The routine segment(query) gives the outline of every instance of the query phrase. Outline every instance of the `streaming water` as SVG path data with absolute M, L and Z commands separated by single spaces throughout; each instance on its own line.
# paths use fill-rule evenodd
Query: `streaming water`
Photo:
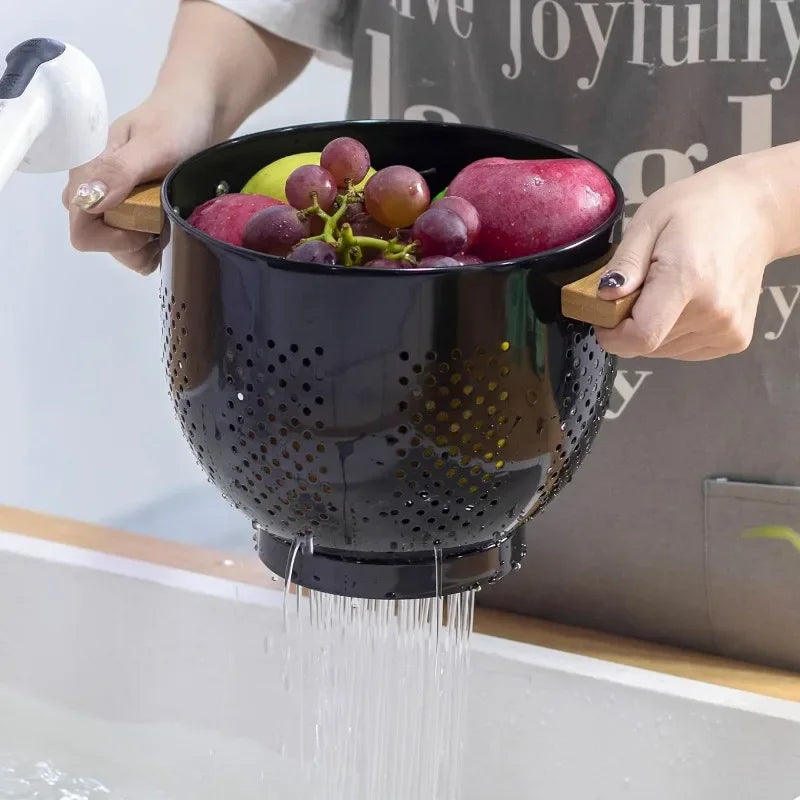
M 292 544 L 287 562 L 286 573 L 284 577 L 284 592 L 283 613 L 284 631 L 288 633 L 288 597 L 291 586 L 291 579 L 294 569 L 295 562 L 298 554 L 302 548 L 304 540 L 298 536 Z M 298 591 L 297 600 L 297 611 L 299 614 L 299 608 L 300 596 Z
M 292 593 L 288 579 L 284 596 L 283 627 L 272 631 L 264 648 L 283 659 L 283 682 L 292 712 L 282 719 L 285 760 L 273 748 L 274 763 L 256 746 L 237 762 L 241 742 L 229 749 L 200 747 L 193 737 L 191 750 L 214 755 L 202 762 L 205 777 L 190 788 L 181 785 L 197 776 L 174 757 L 175 735 L 171 728 L 156 747 L 150 733 L 128 741 L 121 722 L 113 732 L 93 728 L 101 723 L 77 717 L 50 717 L 35 706 L 19 706 L 15 696 L 0 703 L 0 735 L 16 730 L 73 731 L 81 756 L 71 756 L 58 745 L 41 744 L 38 733 L 23 749 L 18 737 L 0 736 L 0 800 L 144 800 L 197 798 L 218 796 L 245 797 L 279 796 L 291 800 L 310 797 L 324 800 L 454 800 L 462 796 L 463 753 L 474 602 L 474 591 L 442 597 L 442 555 L 437 543 L 434 553 L 436 597 L 415 600 L 361 600 L 299 590 Z M 107 752 L 138 752 L 145 742 L 158 754 L 170 753 L 164 773 L 117 773 L 127 762 L 123 756 L 113 767 L 100 755 L 95 763 L 89 753 L 102 754 L 111 741 L 118 743 Z M 290 554 L 286 578 L 290 579 L 297 561 L 314 548 L 313 539 L 299 539 Z M 208 776 L 218 768 L 237 777 L 213 785 Z M 269 684 L 265 692 L 280 690 Z
M 90 778 L 73 777 L 59 770 L 53 763 L 45 761 L 25 762 L 0 754 L 0 797 L 4 800 L 78 800 L 93 800 L 110 797 L 110 790 L 100 782 Z
M 146 793 L 138 791 L 132 793 L 108 786 L 95 778 L 75 776 L 57 760 L 52 759 L 46 760 L 15 757 L 0 751 L 0 800 L 178 800 L 158 790 L 149 789 Z
M 295 706 L 301 714 L 301 769 L 308 794 L 325 800 L 408 800 L 454 800 L 460 796 L 469 662 L 469 639 L 472 628 L 474 592 L 416 600 L 357 600 L 316 592 L 298 591 L 294 612 L 286 611 L 284 669 Z M 440 554 L 436 553 L 437 589 L 440 585 Z

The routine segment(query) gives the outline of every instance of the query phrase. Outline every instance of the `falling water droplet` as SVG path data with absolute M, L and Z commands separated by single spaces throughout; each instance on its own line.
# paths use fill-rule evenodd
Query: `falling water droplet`
M 291 580 L 294 573 L 294 569 L 295 561 L 302 548 L 303 540 L 302 536 L 297 536 L 292 544 L 286 566 L 283 602 L 283 617 L 284 633 L 288 632 L 288 600 L 291 584 Z M 300 593 L 298 590 L 297 599 L 299 604 Z

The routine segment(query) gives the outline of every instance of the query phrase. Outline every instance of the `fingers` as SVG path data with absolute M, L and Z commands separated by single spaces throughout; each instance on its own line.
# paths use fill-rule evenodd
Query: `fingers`
M 749 347 L 752 339 L 757 308 L 758 293 L 753 291 L 752 296 L 737 313 L 727 312 L 710 306 L 706 303 L 690 302 L 685 308 L 680 320 L 663 342 L 654 352 L 642 355 L 655 358 L 667 358 L 681 360 L 702 360 L 740 353 Z
M 70 172 L 69 182 L 62 195 L 62 201 L 69 211 L 71 243 L 75 249 L 84 252 L 108 252 L 118 261 L 140 274 L 149 274 L 159 265 L 164 242 L 150 234 L 112 228 L 104 223 L 102 213 L 122 202 L 137 185 L 163 175 L 170 166 L 171 155 L 165 151 L 163 143 L 155 140 L 149 135 L 134 135 L 130 125 L 123 119 L 113 126 L 106 151 L 94 160 Z
M 145 276 L 149 275 L 159 267 L 161 261 L 163 248 L 160 240 L 157 239 L 152 241 L 144 247 L 138 251 L 130 253 L 112 253 L 113 257 L 122 264 L 138 274 Z
M 713 360 L 732 355 L 729 349 L 725 348 L 707 347 L 702 347 L 697 349 L 691 350 L 676 356 L 671 356 L 672 359 L 688 362 L 699 362 Z
M 632 316 L 613 329 L 597 329 L 597 337 L 602 347 L 609 352 L 625 358 L 655 354 L 664 343 L 680 318 L 690 299 L 685 283 L 679 279 L 677 271 L 655 263 L 648 273 L 640 295 L 632 310 Z
M 598 293 L 601 298 L 608 300 L 619 299 L 640 288 L 644 283 L 650 267 L 655 244 L 664 227 L 650 215 L 640 216 L 647 209 L 643 208 L 629 225 L 621 242 L 614 255 L 607 265 L 606 270 L 601 279 Z
M 669 335 L 660 347 L 651 353 L 642 355 L 652 358 L 661 358 L 682 359 L 686 355 L 704 349 L 722 350 L 727 346 L 724 337 L 706 335 L 698 331 L 692 331 L 678 335 Z
M 79 167 L 70 170 L 68 182 L 62 193 L 62 203 L 66 209 L 70 209 L 71 202 L 77 193 L 77 188 L 84 183 L 88 184 L 95 180 L 102 182 L 101 177 L 94 178 L 96 166 L 101 163 L 105 157 L 117 151 L 129 141 L 131 133 L 131 126 L 124 117 L 111 126 L 105 151 L 97 158 Z
M 73 247 L 78 251 L 85 252 L 133 253 L 140 250 L 151 242 L 154 238 L 151 234 L 111 228 L 104 223 L 102 219 L 84 212 L 80 209 L 72 207 L 70 211 L 70 239 Z
M 136 232 L 117 230 L 105 225 L 102 220 L 75 209 L 71 209 L 71 215 L 75 220 L 71 228 L 71 237 L 73 245 L 77 250 L 84 252 L 107 252 L 120 263 L 136 272 L 145 275 L 152 273 L 160 264 L 162 251 L 166 245 L 166 237 Z
M 621 242 L 601 279 L 598 293 L 600 297 L 609 300 L 621 298 L 641 288 L 641 293 L 632 310 L 631 316 L 612 330 L 599 328 L 597 335 L 601 345 L 609 352 L 627 358 L 656 353 L 668 339 L 690 299 L 678 269 L 671 269 L 669 264 L 654 259 L 655 248 L 667 228 L 670 216 L 659 213 L 658 206 L 646 205 L 642 207 L 628 226 Z
M 163 174 L 163 159 L 157 157 L 157 144 L 150 142 L 148 138 L 137 137 L 114 149 L 108 149 L 96 159 L 70 173 L 70 179 L 64 194 L 67 204 L 92 215 L 99 215 L 122 202 L 138 184 L 148 181 Z
M 734 190 L 699 174 L 653 194 L 635 215 L 600 281 L 598 296 L 608 300 L 620 299 L 636 290 L 641 290 L 629 316 L 613 329 L 597 329 L 597 339 L 608 352 L 627 358 L 645 356 L 692 361 L 704 361 L 744 351 L 751 341 L 765 258 L 770 248 L 751 244 L 762 236 L 758 225 L 751 231 L 747 213 L 733 200 Z

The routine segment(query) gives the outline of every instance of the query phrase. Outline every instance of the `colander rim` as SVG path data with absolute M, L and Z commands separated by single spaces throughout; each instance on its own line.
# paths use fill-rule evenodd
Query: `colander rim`
M 202 150 L 176 164 L 165 177 L 161 187 L 161 204 L 167 219 L 187 234 L 198 239 L 214 249 L 268 264 L 270 268 L 325 275 L 377 276 L 417 276 L 507 271 L 520 268 L 530 269 L 579 249 L 607 232 L 609 236 L 622 217 L 625 204 L 624 192 L 615 177 L 597 161 L 573 150 L 545 139 L 502 129 L 468 124 L 426 120 L 372 119 L 339 120 L 293 125 L 239 135 Z M 466 265 L 426 267 L 371 268 L 366 266 L 323 265 L 289 260 L 282 257 L 265 254 L 217 239 L 193 227 L 173 206 L 169 198 L 171 186 L 182 170 L 195 161 L 260 138 L 325 129 L 336 125 L 359 126 L 398 126 L 435 128 L 498 134 L 555 151 L 566 157 L 587 161 L 603 171 L 614 189 L 616 201 L 612 213 L 600 224 L 575 241 L 528 256 L 500 261 Z M 574 265 L 565 265 L 562 269 L 574 269 Z

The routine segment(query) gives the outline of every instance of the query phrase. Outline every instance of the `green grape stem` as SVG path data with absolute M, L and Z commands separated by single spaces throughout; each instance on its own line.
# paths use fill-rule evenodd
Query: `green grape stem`
M 340 225 L 350 203 L 363 202 L 363 195 L 349 187 L 347 194 L 339 195 L 336 211 L 332 214 L 327 214 L 318 204 L 316 195 L 312 194 L 313 205 L 299 212 L 299 216 L 306 219 L 312 215 L 320 217 L 325 223 L 322 234 L 303 239 L 299 244 L 314 241 L 323 241 L 336 249 L 345 266 L 362 266 L 364 248 L 379 251 L 384 258 L 415 264 L 417 245 L 416 241 L 404 246 L 397 236 L 388 241 L 379 238 L 355 235 L 350 224 L 346 222 Z

